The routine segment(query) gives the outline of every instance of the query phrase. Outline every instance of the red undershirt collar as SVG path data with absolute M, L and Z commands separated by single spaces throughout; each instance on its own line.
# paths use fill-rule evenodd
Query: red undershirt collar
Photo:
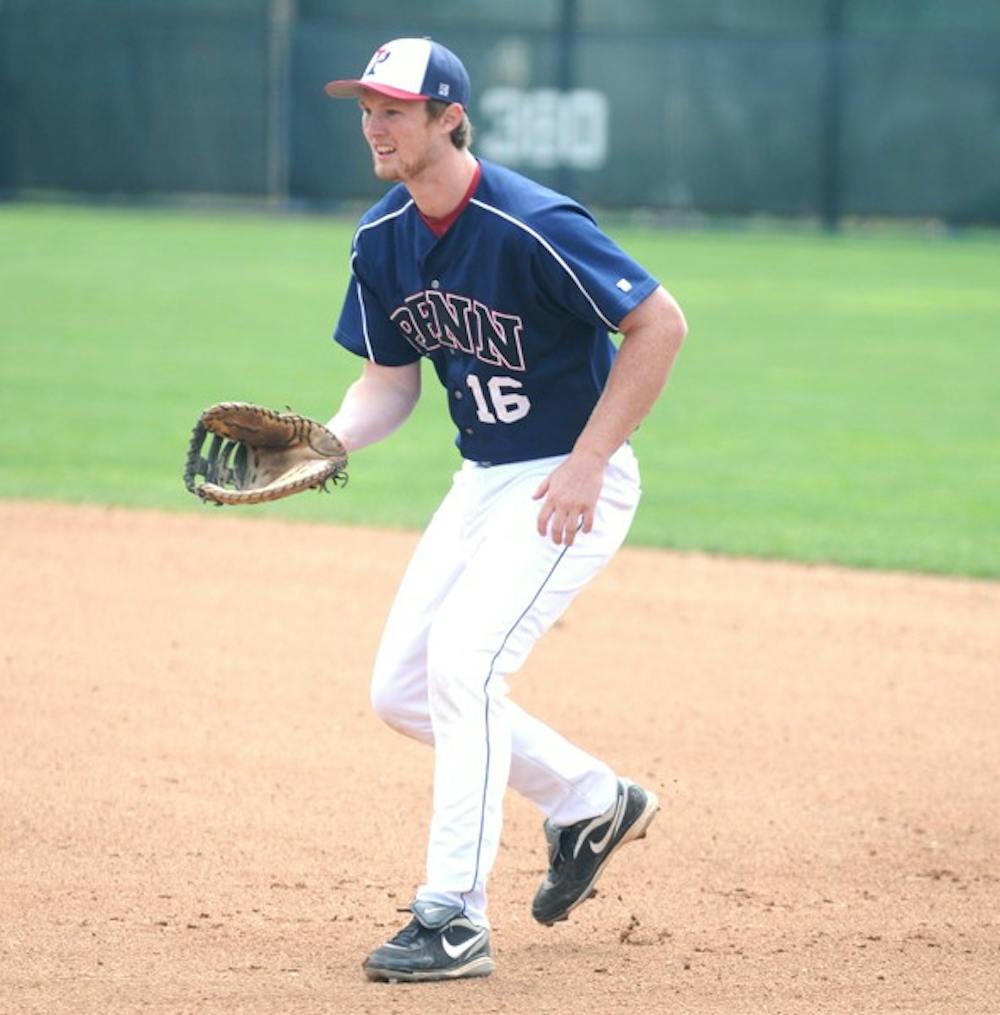
M 481 164 L 477 161 L 475 171 L 467 190 L 458 204 L 448 215 L 437 218 L 433 218 L 426 215 L 417 208 L 418 213 L 424 222 L 438 238 L 441 238 L 454 223 L 464 210 L 470 201 L 477 187 L 481 177 Z

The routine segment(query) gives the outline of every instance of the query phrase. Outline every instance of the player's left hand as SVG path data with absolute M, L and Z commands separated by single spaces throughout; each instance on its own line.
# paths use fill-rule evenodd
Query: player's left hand
M 543 536 L 550 534 L 554 544 L 571 546 L 578 532 L 589 533 L 593 526 L 595 509 L 602 487 L 605 461 L 598 456 L 575 451 L 541 483 L 533 495 L 534 500 L 543 500 L 537 523 L 538 533 Z

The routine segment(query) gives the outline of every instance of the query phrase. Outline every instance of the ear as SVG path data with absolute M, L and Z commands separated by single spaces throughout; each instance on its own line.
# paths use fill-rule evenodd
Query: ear
M 442 115 L 439 122 L 444 126 L 447 133 L 450 133 L 461 124 L 463 115 L 463 107 L 458 103 L 452 103 L 446 109 Z

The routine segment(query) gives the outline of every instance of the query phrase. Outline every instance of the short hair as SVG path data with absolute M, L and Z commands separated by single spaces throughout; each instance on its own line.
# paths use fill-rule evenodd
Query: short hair
M 459 125 L 451 132 L 450 136 L 453 146 L 459 149 L 470 148 L 473 134 L 473 127 L 466 110 L 463 107 L 462 119 Z M 441 117 L 450 104 L 445 101 L 431 99 L 426 102 L 427 112 L 429 120 L 435 120 Z

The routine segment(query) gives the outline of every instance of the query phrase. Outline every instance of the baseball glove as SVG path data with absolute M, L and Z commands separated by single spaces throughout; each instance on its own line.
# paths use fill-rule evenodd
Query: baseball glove
M 327 490 L 327 484 L 342 485 L 346 482 L 347 453 L 338 439 L 322 424 L 290 411 L 279 412 L 249 403 L 224 402 L 206 408 L 201 414 L 192 432 L 184 473 L 184 482 L 189 491 L 202 499 L 217 504 L 253 504 L 277 500 L 310 488 Z

